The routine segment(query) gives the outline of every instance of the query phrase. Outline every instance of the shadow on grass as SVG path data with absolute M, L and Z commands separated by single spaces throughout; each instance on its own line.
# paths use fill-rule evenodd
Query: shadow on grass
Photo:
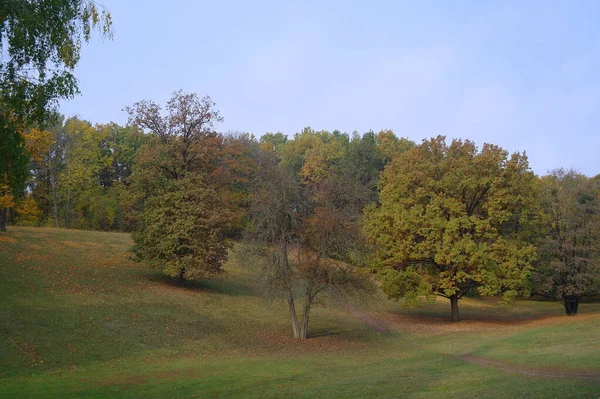
M 349 336 L 348 331 L 340 328 L 330 327 L 325 328 L 315 328 L 309 329 L 308 334 L 308 338 L 331 337 L 338 337 Z
M 180 285 L 177 279 L 165 275 L 159 272 L 147 272 L 143 274 L 149 281 L 169 287 L 185 290 L 199 292 L 214 293 L 232 296 L 257 296 L 252 287 L 236 280 L 220 277 L 216 277 L 212 279 L 194 280 L 188 280 L 185 282 L 185 286 Z
M 565 315 L 564 309 L 559 302 L 540 302 L 528 300 L 524 301 L 517 299 L 506 305 L 501 305 L 497 298 L 480 297 L 478 298 L 469 298 L 466 302 L 459 302 L 459 313 L 461 321 L 507 324 L 515 324 Z M 433 303 L 423 303 L 418 306 L 392 310 L 392 314 L 424 322 L 429 322 L 435 324 L 452 322 L 449 301 L 440 300 Z M 595 313 L 600 310 L 599 306 L 587 305 L 585 311 Z
M 530 322 L 535 322 L 547 320 L 556 320 L 564 318 L 575 321 L 577 316 L 570 317 L 565 314 L 564 309 L 558 303 L 556 307 L 541 309 L 521 311 L 501 308 L 477 309 L 465 307 L 459 311 L 461 322 L 478 323 L 502 325 L 517 325 Z M 450 311 L 434 307 L 424 307 L 391 311 L 392 314 L 402 317 L 408 321 L 412 320 L 416 323 L 424 323 L 433 325 L 450 324 L 456 324 L 451 319 Z M 592 304 L 585 304 L 582 311 L 578 313 L 582 315 L 593 315 L 600 313 L 600 307 Z

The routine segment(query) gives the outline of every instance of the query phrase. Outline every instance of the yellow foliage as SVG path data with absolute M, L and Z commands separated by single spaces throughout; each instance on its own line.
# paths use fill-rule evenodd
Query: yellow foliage
M 305 162 L 300 172 L 303 182 L 308 183 L 320 183 L 326 178 L 335 162 L 343 157 L 344 151 L 343 145 L 339 141 L 334 141 L 327 143 L 320 141 L 316 141 L 313 147 L 307 150 L 305 154 Z
M 10 207 L 14 206 L 14 198 L 11 191 L 9 186 L 5 183 L 5 179 L 0 178 L 0 209 L 10 208 Z
M 27 196 L 21 200 L 18 205 L 16 209 L 16 213 L 18 214 L 21 219 L 29 221 L 34 221 L 38 219 L 42 212 L 35 201 L 31 196 Z
M 45 155 L 48 151 L 53 142 L 52 133 L 42 130 L 36 128 L 32 128 L 27 132 L 22 134 L 25 140 L 25 146 L 30 155 L 33 160 L 38 161 L 42 160 Z

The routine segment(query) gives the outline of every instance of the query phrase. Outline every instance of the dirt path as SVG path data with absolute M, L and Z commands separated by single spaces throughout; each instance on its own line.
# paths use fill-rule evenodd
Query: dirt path
M 485 358 L 469 355 L 459 356 L 458 359 L 487 368 L 491 368 L 514 373 L 531 376 L 540 376 L 554 378 L 569 378 L 582 379 L 590 381 L 600 382 L 600 374 L 596 373 L 576 372 L 559 371 L 548 369 L 538 369 L 525 367 L 512 364 L 503 363 L 498 361 L 486 359 Z

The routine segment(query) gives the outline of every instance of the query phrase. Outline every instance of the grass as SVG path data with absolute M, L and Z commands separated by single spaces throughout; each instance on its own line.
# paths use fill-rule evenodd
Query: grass
M 130 259 L 131 238 L 126 234 L 13 227 L 0 237 L 0 397 L 20 398 L 118 397 L 219 397 L 267 398 L 288 396 L 293 398 L 336 397 L 562 397 L 599 397 L 600 380 L 522 374 L 466 362 L 460 357 L 467 355 L 497 361 L 518 369 L 581 373 L 600 376 L 600 305 L 587 303 L 580 305 L 580 315 L 569 319 L 557 303 L 519 300 L 506 308 L 489 299 L 463 299 L 460 305 L 463 322 L 448 322 L 449 305 L 445 300 L 414 309 L 403 309 L 398 302 L 383 301 L 364 311 L 388 326 L 392 333 L 382 335 L 359 318 L 339 309 L 316 307 L 310 323 L 313 338 L 306 341 L 293 340 L 284 302 L 265 302 L 256 294 L 253 273 L 237 265 L 234 252 L 223 276 L 182 289 Z

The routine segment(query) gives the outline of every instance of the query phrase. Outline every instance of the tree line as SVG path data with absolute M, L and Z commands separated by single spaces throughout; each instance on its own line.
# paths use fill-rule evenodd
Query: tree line
M 63 227 L 133 232 L 136 256 L 182 283 L 220 273 L 233 239 L 243 239 L 247 249 L 246 258 L 259 268 L 266 294 L 287 300 L 295 337 L 306 337 L 311 306 L 324 294 L 340 304 L 376 289 L 372 276 L 377 276 L 381 290 L 391 298 L 404 298 L 408 303 L 424 298 L 446 297 L 450 300 L 452 320 L 459 320 L 458 304 L 461 297 L 475 295 L 498 295 L 505 301 L 532 293 L 562 301 L 568 314 L 576 314 L 580 298 L 598 293 L 600 282 L 598 235 L 600 231 L 600 177 L 589 178 L 573 170 L 558 169 L 540 178 L 531 171 L 525 154 L 511 153 L 491 143 L 478 148 L 473 142 L 439 136 L 416 143 L 387 131 L 345 134 L 339 131 L 316 131 L 308 127 L 290 138 L 281 133 L 266 133 L 259 138 L 247 133 L 218 133 L 216 126 L 223 120 L 211 99 L 177 91 L 164 108 L 146 99 L 128 107 L 128 125 L 93 124 L 76 118 L 60 119 L 46 130 L 32 128 L 22 133 L 30 156 L 27 184 L 18 201 L 5 189 L 3 207 L 16 222 Z

